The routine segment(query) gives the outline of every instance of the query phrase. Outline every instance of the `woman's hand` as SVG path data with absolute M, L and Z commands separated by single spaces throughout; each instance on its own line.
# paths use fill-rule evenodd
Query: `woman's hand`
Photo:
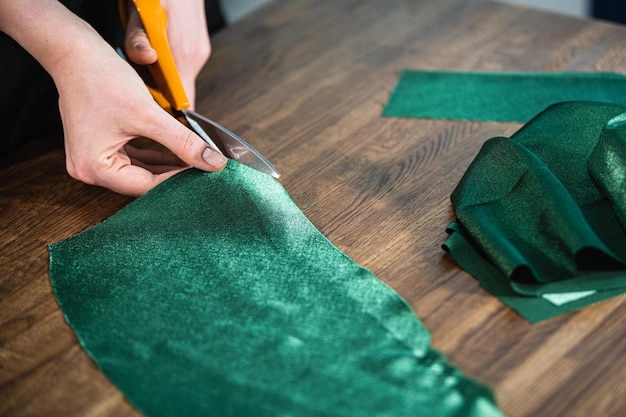
M 55 79 L 60 95 L 59 103 L 64 129 L 68 171 L 73 177 L 90 184 L 99 185 L 124 194 L 141 195 L 165 179 L 191 165 L 210 172 L 223 168 L 226 162 L 224 157 L 211 149 L 193 132 L 158 106 L 135 71 L 110 48 L 103 48 L 97 54 L 93 48 L 89 54 L 73 61 L 72 70 L 76 74 L 66 74 Z M 127 145 L 130 140 L 139 136 L 150 138 L 170 149 L 175 155 L 153 151 L 136 149 Z
M 0 4 L 0 29 L 12 37 L 34 56 L 53 77 L 59 93 L 59 105 L 64 129 L 67 170 L 71 176 L 86 183 L 105 187 L 120 193 L 138 196 L 178 172 L 191 166 L 207 171 L 218 171 L 226 165 L 225 157 L 207 146 L 203 140 L 156 104 L 141 79 L 130 65 L 120 58 L 110 46 L 87 24 L 55 0 L 3 0 Z M 137 137 L 147 137 L 169 148 L 174 154 L 136 149 L 127 143 Z M 199 62 L 194 59 L 195 66 L 185 72 L 188 84 L 191 79 L 190 74 L 197 74 Z

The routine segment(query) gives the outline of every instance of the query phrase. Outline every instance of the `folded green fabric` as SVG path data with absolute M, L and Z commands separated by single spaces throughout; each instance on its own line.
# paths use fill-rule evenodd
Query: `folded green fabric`
M 449 229 L 451 235 L 444 245 L 462 267 L 477 277 L 483 286 L 531 321 L 536 322 L 626 292 L 626 197 L 626 112 L 626 107 L 614 104 L 587 102 L 569 102 L 553 105 L 538 115 L 510 138 L 493 138 L 485 143 L 451 196 L 457 219 Z
M 488 389 L 463 375 L 430 347 L 430 336 L 406 302 L 381 281 L 337 249 L 311 225 L 277 181 L 231 160 L 225 170 L 214 174 L 190 170 L 173 177 L 98 226 L 49 247 L 51 280 L 57 299 L 81 343 L 103 371 L 140 411 L 149 416 L 412 416 L 501 416 Z
M 484 121 L 526 122 L 550 105 L 558 102 L 573 101 L 590 101 L 605 102 L 626 105 L 626 76 L 612 73 L 585 72 L 521 73 L 467 72 L 414 70 L 404 70 L 383 111 L 383 116 L 452 119 Z

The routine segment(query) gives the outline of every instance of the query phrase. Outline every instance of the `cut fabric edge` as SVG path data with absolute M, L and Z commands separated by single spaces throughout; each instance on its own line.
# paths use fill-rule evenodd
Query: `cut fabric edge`
M 579 297 L 572 296 L 566 303 L 557 304 L 550 301 L 563 301 L 556 297 L 551 297 L 547 299 L 542 296 L 533 297 L 516 293 L 510 286 L 506 284 L 507 280 L 495 266 L 486 260 L 472 243 L 470 238 L 461 231 L 457 222 L 453 221 L 446 230 L 449 235 L 442 245 L 442 249 L 449 254 L 460 267 L 476 279 L 481 287 L 493 295 L 528 321 L 533 324 L 565 314 L 579 310 L 583 308 L 624 294 L 626 290 L 622 288 L 603 291 L 597 289 L 594 294 L 590 293 Z
M 519 105 L 512 115 L 494 115 L 492 106 L 491 110 L 465 111 L 460 113 L 452 109 L 446 103 L 447 109 L 436 108 L 436 103 L 431 100 L 428 107 L 416 106 L 406 101 L 413 95 L 411 86 L 430 81 L 421 78 L 427 77 L 462 78 L 469 82 L 477 79 L 504 78 L 511 80 L 526 80 L 534 78 L 538 81 L 545 81 L 551 85 L 557 80 L 565 80 L 578 83 L 601 82 L 607 82 L 611 84 L 600 90 L 600 95 L 596 91 L 582 95 L 578 93 L 565 95 L 556 101 L 600 101 L 610 103 L 619 103 L 626 105 L 625 101 L 613 91 L 616 83 L 626 84 L 626 75 L 614 72 L 576 71 L 567 72 L 563 71 L 550 72 L 532 71 L 525 72 L 517 71 L 502 72 L 492 71 L 464 71 L 440 69 L 417 69 L 405 68 L 400 71 L 397 81 L 390 93 L 380 113 L 381 117 L 409 118 L 460 121 L 488 122 L 499 123 L 525 123 L 530 121 L 536 113 L 555 101 L 555 100 L 544 97 L 538 101 L 544 104 L 532 110 Z M 477 103 L 473 107 L 482 108 Z M 431 79 L 431 83 L 437 83 Z

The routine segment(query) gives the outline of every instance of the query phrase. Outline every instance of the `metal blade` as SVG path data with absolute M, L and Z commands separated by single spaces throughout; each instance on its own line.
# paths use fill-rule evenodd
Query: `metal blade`
M 188 119 L 194 120 L 210 139 L 206 142 L 211 146 L 217 145 L 217 148 L 226 155 L 239 162 L 278 179 L 281 176 L 274 166 L 259 152 L 235 134 L 217 123 L 191 110 L 183 110 L 183 112 Z M 198 132 L 199 135 L 206 141 L 202 134 Z M 197 130 L 193 123 L 189 124 Z

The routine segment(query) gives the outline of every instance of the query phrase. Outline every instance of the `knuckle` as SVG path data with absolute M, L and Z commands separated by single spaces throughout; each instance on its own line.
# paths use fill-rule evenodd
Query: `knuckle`
M 181 156 L 184 158 L 189 159 L 193 154 L 195 148 L 196 142 L 195 134 L 191 130 L 187 129 L 179 129 L 174 137 L 174 140 L 180 150 Z
M 212 50 L 210 42 L 208 40 L 204 42 L 191 43 L 184 45 L 181 49 L 176 51 L 179 59 L 182 62 L 188 63 L 194 71 L 199 71 L 206 63 L 209 60 Z
M 206 42 L 201 45 L 199 52 L 199 56 L 205 61 L 209 59 L 212 52 L 212 50 L 210 42 Z
M 92 169 L 87 165 L 83 163 L 75 163 L 69 160 L 66 164 L 66 169 L 68 173 L 72 178 L 90 185 L 96 185 L 96 179 Z
M 145 37 L 143 33 L 140 29 L 136 28 L 132 28 L 127 32 L 126 39 L 126 43 L 127 47 L 135 48 L 137 42 L 141 42 Z

